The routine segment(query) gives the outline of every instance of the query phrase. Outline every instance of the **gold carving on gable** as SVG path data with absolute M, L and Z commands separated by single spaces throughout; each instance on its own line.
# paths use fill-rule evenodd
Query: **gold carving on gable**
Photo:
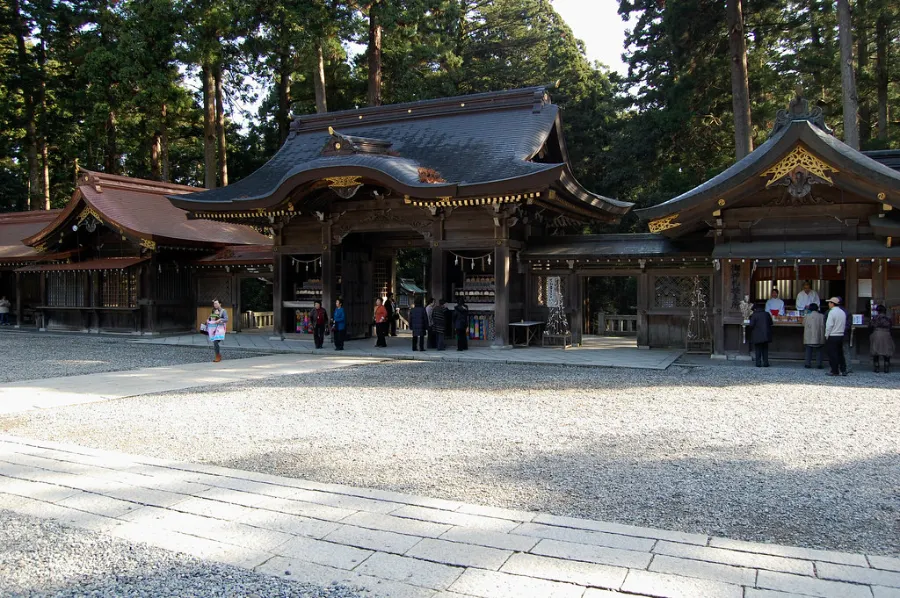
M 99 213 L 90 206 L 86 206 L 79 215 L 77 220 L 78 224 L 82 223 L 86 219 L 89 217 L 93 217 L 97 222 L 103 223 L 103 220 Z
M 42 243 L 40 244 L 35 246 L 34 249 L 37 253 L 45 253 L 48 249 L 48 248 L 46 243 Z
M 647 224 L 651 233 L 656 233 L 671 229 L 682 225 L 676 221 L 679 215 L 678 213 L 666 217 L 651 221 Z
M 157 243 L 150 239 L 141 239 L 140 246 L 143 248 L 153 251 L 157 250 Z
M 361 178 L 360 176 L 337 176 L 335 177 L 326 177 L 326 179 L 329 183 L 329 187 L 334 188 L 344 188 L 357 187 L 362 185 Z
M 833 186 L 833 181 L 826 172 L 838 173 L 838 170 L 815 156 L 801 146 L 797 146 L 791 152 L 775 165 L 761 174 L 762 177 L 772 176 L 766 184 L 767 188 L 777 183 L 787 176 L 791 176 L 798 171 L 804 171 L 815 176 Z

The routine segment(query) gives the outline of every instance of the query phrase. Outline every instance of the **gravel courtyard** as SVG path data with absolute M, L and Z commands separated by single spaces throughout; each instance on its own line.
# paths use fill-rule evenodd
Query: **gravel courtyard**
M 487 364 L 393 362 L 193 392 L 157 395 L 22 414 L 0 419 L 0 430 L 20 436 L 63 441 L 151 456 L 201 462 L 323 481 L 394 490 L 477 503 L 784 544 L 900 555 L 900 376 L 865 373 L 829 381 L 818 370 L 737 368 L 728 366 L 674 367 L 665 372 Z
M 55 377 L 128 370 L 137 368 L 163 366 L 212 361 L 212 351 L 184 347 L 160 345 L 148 346 L 131 343 L 122 338 L 32 333 L 2 332 L 0 336 L 0 353 L 2 360 L 0 371 L 0 383 Z M 243 351 L 228 356 L 234 358 L 255 355 L 250 352 Z
M 10 598 L 71 598 L 90 596 L 166 598 L 200 597 L 207 598 L 257 597 L 286 598 L 354 598 L 366 595 L 346 587 L 334 585 L 325 588 L 252 572 L 240 568 L 206 562 L 186 555 L 141 545 L 84 530 L 66 527 L 54 522 L 27 517 L 0 509 L 0 595 Z

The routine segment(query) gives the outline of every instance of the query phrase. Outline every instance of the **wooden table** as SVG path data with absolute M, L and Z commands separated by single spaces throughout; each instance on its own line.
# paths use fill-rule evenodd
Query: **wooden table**
M 544 322 L 538 321 L 522 321 L 518 322 L 510 323 L 510 341 L 513 346 L 522 346 L 526 347 L 531 345 L 532 341 L 539 336 Z M 516 342 L 516 328 L 525 329 L 525 340 L 524 344 Z

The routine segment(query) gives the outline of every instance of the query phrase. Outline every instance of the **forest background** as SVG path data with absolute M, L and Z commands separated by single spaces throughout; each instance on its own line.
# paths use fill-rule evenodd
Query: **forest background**
M 742 0 L 619 0 L 619 14 L 634 23 L 622 48 L 629 72 L 625 77 L 587 60 L 583 45 L 546 0 L 0 0 L 0 211 L 61 207 L 73 192 L 76 168 L 210 187 L 225 185 L 252 173 L 277 151 L 287 134 L 291 114 L 329 111 L 560 82 L 551 95 L 563 107 L 567 141 L 577 177 L 592 191 L 645 206 L 674 197 L 723 170 L 741 154 L 740 142 L 757 145 L 765 140 L 777 110 L 786 106 L 798 86 L 821 109 L 838 136 L 845 136 L 838 15 L 841 2 L 852 9 L 850 69 L 856 78 L 859 147 L 866 150 L 900 146 L 897 107 L 899 92 L 898 2 L 879 0 Z M 746 59 L 746 106 L 735 109 L 732 70 Z M 643 230 L 631 215 L 614 230 Z

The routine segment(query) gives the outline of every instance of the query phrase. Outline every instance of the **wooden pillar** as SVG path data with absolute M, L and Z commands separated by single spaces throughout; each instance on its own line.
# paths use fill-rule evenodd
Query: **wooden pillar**
M 38 272 L 39 280 L 39 288 L 40 300 L 39 298 L 40 305 L 48 305 L 47 286 L 47 272 Z M 36 314 L 35 322 L 38 329 L 43 331 L 46 330 L 46 324 L 45 320 L 47 312 L 46 310 L 39 310 Z
M 15 328 L 20 328 L 23 316 L 22 307 L 22 291 L 21 284 L 22 286 L 21 273 L 15 271 L 15 309 L 16 315 Z
M 435 241 L 432 248 L 431 281 L 431 295 L 436 301 L 442 298 L 446 300 L 451 299 L 444 296 L 445 290 L 445 273 L 446 263 L 444 250 L 440 248 Z
M 495 248 L 495 310 L 494 314 L 495 332 L 493 346 L 498 347 L 510 347 L 509 336 L 509 311 L 510 251 L 507 243 L 503 242 Z
M 712 337 L 713 343 L 712 352 L 713 356 L 720 359 L 725 357 L 725 330 L 724 318 L 726 310 L 730 307 L 730 283 L 732 266 L 728 259 L 719 261 L 720 267 L 719 271 L 714 271 L 712 295 Z
M 858 278 L 859 264 L 852 258 L 846 261 L 845 266 L 845 305 L 849 314 L 858 313 L 862 313 L 858 307 Z
M 887 298 L 887 275 L 888 265 L 887 260 L 883 259 L 876 259 L 872 261 L 872 299 L 878 304 L 883 304 Z M 826 299 L 823 297 L 823 301 Z
M 236 272 L 230 273 L 231 281 L 230 285 L 231 289 L 231 311 L 233 324 L 232 325 L 232 331 L 236 333 L 242 331 L 242 318 L 241 313 L 242 309 L 241 304 L 241 279 Z
M 583 331 L 583 323 L 584 317 L 583 312 L 584 306 L 582 286 L 582 278 L 579 274 L 572 272 L 567 277 L 568 281 L 567 288 L 568 297 L 563 298 L 570 308 L 565 311 L 571 313 L 571 324 L 572 342 L 576 345 L 580 345 L 582 341 Z
M 637 288 L 638 292 L 637 303 L 637 344 L 640 349 L 649 349 L 650 338 L 649 331 L 649 317 L 648 313 L 650 305 L 650 274 L 643 272 L 637 276 Z
M 325 244 L 321 256 L 323 295 L 323 307 L 331 318 L 335 308 L 335 302 L 337 298 L 336 279 L 336 258 L 335 249 L 329 244 Z
M 273 289 L 273 294 L 274 336 L 278 337 L 283 340 L 284 336 L 284 284 L 286 273 L 286 257 L 279 252 L 277 247 L 274 256 Z

